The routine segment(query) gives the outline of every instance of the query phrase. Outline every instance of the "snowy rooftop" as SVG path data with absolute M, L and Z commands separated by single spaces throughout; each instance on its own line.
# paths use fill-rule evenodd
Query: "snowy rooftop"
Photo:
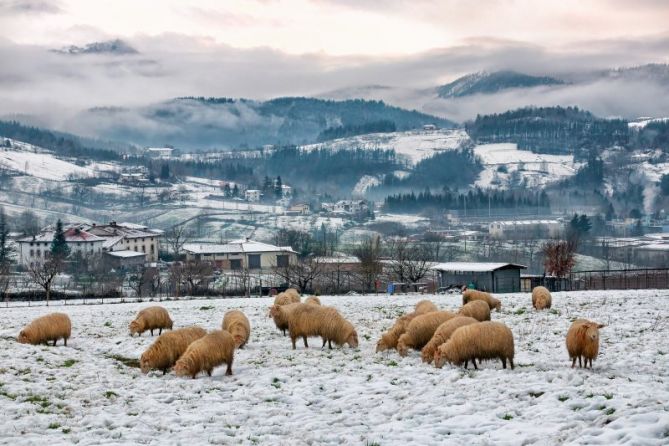
M 491 225 L 509 226 L 528 225 L 551 224 L 560 224 L 559 220 L 551 220 L 544 219 L 540 220 L 526 220 L 504 221 L 496 221 L 491 223 Z
M 526 266 L 510 263 L 479 262 L 447 262 L 438 264 L 432 267 L 432 269 L 443 271 L 454 271 L 477 272 L 491 272 L 502 268 L 511 266 L 523 269 L 527 268 Z
M 289 252 L 294 253 L 291 247 L 282 247 L 255 241 L 249 240 L 238 240 L 223 244 L 209 244 L 189 243 L 184 245 L 183 249 L 188 252 L 195 254 L 222 254 L 245 253 L 280 252 Z
M 130 250 L 123 250 L 121 251 L 115 251 L 107 252 L 106 254 L 113 257 L 123 258 L 144 257 L 146 254 L 142 252 L 138 252 Z
M 101 242 L 105 240 L 103 238 L 78 228 L 67 228 L 64 233 L 66 241 L 71 243 L 80 242 Z M 52 242 L 56 231 L 49 230 L 47 231 L 43 231 L 34 237 L 25 237 L 18 240 L 18 242 Z

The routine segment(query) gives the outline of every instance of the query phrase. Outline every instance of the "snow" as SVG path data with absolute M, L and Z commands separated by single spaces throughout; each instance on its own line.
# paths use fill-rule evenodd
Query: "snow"
M 649 123 L 658 122 L 665 122 L 669 121 L 669 117 L 658 118 L 642 117 L 628 123 L 628 127 L 634 129 L 639 130 L 645 128 Z
M 414 163 L 445 150 L 454 150 L 459 148 L 470 139 L 464 129 L 442 129 L 435 131 L 414 130 L 402 132 L 382 133 L 369 134 L 337 139 L 321 143 L 308 145 L 301 147 L 307 150 L 316 150 L 324 148 L 335 150 L 357 149 L 358 148 L 370 150 L 378 149 L 387 150 L 394 150 L 399 157 L 405 158 Z
M 474 152 L 482 161 L 484 168 L 475 184 L 480 187 L 486 188 L 494 187 L 507 188 L 510 184 L 513 175 L 516 171 L 522 181 L 527 181 L 527 187 L 541 187 L 568 177 L 575 175 L 581 164 L 574 162 L 572 155 L 561 155 L 539 154 L 524 150 L 519 150 L 515 143 L 480 144 L 474 148 Z M 506 167 L 507 173 L 497 170 L 502 166 Z
M 446 271 L 455 271 L 478 272 L 491 272 L 510 265 L 514 265 L 516 264 L 505 263 L 483 262 L 447 262 L 445 263 L 439 263 L 431 268 L 435 270 Z
M 156 338 L 127 336 L 127 325 L 137 311 L 151 303 L 5 308 L 0 313 L 0 429 L 3 443 L 15 445 L 48 444 L 316 444 L 492 444 L 501 445 L 592 444 L 665 445 L 669 436 L 669 363 L 666 359 L 669 328 L 666 306 L 669 290 L 554 293 L 552 310 L 539 313 L 532 311 L 529 294 L 500 295 L 504 308 L 492 317 L 505 323 L 513 330 L 516 346 L 516 370 L 503 370 L 498 362 L 486 362 L 478 372 L 446 365 L 442 370 L 422 364 L 417 351 L 402 359 L 395 353 L 374 354 L 376 340 L 400 313 L 407 311 L 421 298 L 429 297 L 442 308 L 458 308 L 460 295 L 354 296 L 320 297 L 324 304 L 337 306 L 357 328 L 360 340 L 359 349 L 320 350 L 320 340 L 311 338 L 311 348 L 291 350 L 289 339 L 278 332 L 266 315 L 270 298 L 174 301 L 160 303 L 170 310 L 177 327 L 196 324 L 209 328 L 219 328 L 225 310 L 241 308 L 251 320 L 252 334 L 247 348 L 237 351 L 231 377 L 224 376 L 225 367 L 215 369 L 213 378 L 202 375 L 193 381 L 155 372 L 146 375 L 114 358 L 137 358 Z M 608 325 L 601 332 L 600 354 L 592 370 L 571 369 L 563 339 L 573 317 L 585 317 Z M 20 328 L 35 317 L 54 310 L 68 312 L 73 322 L 73 335 L 67 347 L 28 346 L 13 341 Z
M 352 191 L 352 195 L 360 197 L 364 195 L 367 189 L 371 187 L 377 186 L 382 183 L 379 178 L 374 176 L 368 175 L 363 175 L 354 187 Z

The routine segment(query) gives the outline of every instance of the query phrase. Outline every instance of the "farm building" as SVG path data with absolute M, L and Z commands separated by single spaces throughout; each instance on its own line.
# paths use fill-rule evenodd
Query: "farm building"
M 526 266 L 509 263 L 474 262 L 449 262 L 437 264 L 431 268 L 439 273 L 439 287 L 448 287 L 454 285 L 463 286 L 472 284 L 476 289 L 496 293 L 500 293 L 519 292 L 521 288 L 520 269 L 526 269 Z
M 188 261 L 206 261 L 215 263 L 217 267 L 226 270 L 268 270 L 285 267 L 295 264 L 297 260 L 297 253 L 290 247 L 277 246 L 246 239 L 223 244 L 210 244 L 190 243 L 183 246 Z

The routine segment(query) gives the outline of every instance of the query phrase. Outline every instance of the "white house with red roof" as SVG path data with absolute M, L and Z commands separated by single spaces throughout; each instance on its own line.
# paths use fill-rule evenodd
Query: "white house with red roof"
M 35 264 L 44 262 L 50 254 L 52 241 L 53 242 L 55 231 L 49 228 L 34 236 L 17 239 L 19 259 L 19 263 L 25 266 L 30 266 Z M 65 239 L 70 251 L 71 255 L 80 255 L 84 257 L 98 254 L 102 255 L 105 239 L 82 229 L 86 226 L 80 225 L 73 225 L 65 228 Z

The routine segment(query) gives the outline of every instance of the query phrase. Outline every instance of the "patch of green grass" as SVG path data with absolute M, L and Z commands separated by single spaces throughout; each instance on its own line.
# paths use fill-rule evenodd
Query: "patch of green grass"
M 365 444 L 365 446 L 381 446 L 380 443 L 373 441 L 375 442 L 371 442 L 367 441 Z
M 52 422 L 54 423 L 49 424 L 48 429 L 58 429 L 62 426 L 58 423 L 56 422 Z
M 367 377 L 366 381 L 368 382 L 372 380 L 373 376 L 374 375 L 368 374 Z
M 504 420 L 509 420 L 513 419 L 513 416 L 510 414 L 505 414 L 503 417 Z
M 610 400 L 613 398 L 613 394 L 607 393 L 606 393 L 603 395 L 605 399 Z
M 46 397 L 37 395 L 32 395 L 31 393 L 25 400 L 25 402 L 29 402 L 37 405 L 43 408 L 43 409 L 48 407 L 52 404 L 51 403 Z
M 543 395 L 546 392 L 529 392 L 529 395 L 534 398 L 537 398 Z
M 271 385 L 276 388 L 278 389 L 281 388 L 281 383 L 279 379 L 275 377 L 276 378 L 273 378 Z
M 553 308 L 549 310 L 549 313 L 552 314 L 556 315 L 560 315 L 560 311 L 554 308 Z
M 104 394 L 104 396 L 108 399 L 110 399 L 114 397 L 118 397 L 118 394 L 113 391 L 106 391 Z
M 77 360 L 73 359 L 67 359 L 60 367 L 69 368 L 71 367 L 78 362 Z
M 199 309 L 202 311 L 206 311 L 214 309 L 214 306 L 201 306 Z
M 520 308 L 515 311 L 514 312 L 515 315 L 521 315 L 525 313 L 526 311 L 526 309 L 524 308 Z
M 115 355 L 108 355 L 107 357 L 111 359 L 113 359 L 119 362 L 120 362 L 126 366 L 129 367 L 139 368 L 140 366 L 139 360 L 135 358 L 130 358 L 119 355 L 113 354 Z
M 386 364 L 389 366 L 394 367 L 398 366 L 398 364 L 395 360 L 391 360 Z
M 106 321 L 104 324 L 105 327 L 112 327 L 112 322 L 110 321 Z
M 594 394 L 593 393 L 589 393 L 586 395 L 585 396 L 586 399 L 593 398 L 594 396 Z
M 71 432 L 71 428 L 64 428 L 60 431 L 64 434 L 69 434 Z
M 557 397 L 560 402 L 564 402 L 568 400 L 569 398 L 569 396 L 565 395 L 561 395 Z
M 604 413 L 607 415 L 611 415 L 617 410 L 614 408 L 608 408 Z
M 40 362 L 40 363 L 44 362 L 44 358 L 40 356 L 41 357 L 37 357 L 36 359 L 36 362 Z
M 371 339 L 371 336 L 367 334 L 365 334 L 361 336 L 363 337 L 363 338 L 368 341 Z

